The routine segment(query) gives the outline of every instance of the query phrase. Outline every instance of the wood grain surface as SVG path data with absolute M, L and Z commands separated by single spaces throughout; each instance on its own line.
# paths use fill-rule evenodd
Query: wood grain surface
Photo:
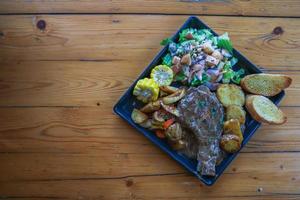
M 300 2 L 297 0 L 267 0 L 269 1 L 261 0 L 183 0 L 132 0 L 128 1 L 120 0 L 65 0 L 61 1 L 51 0 L 1 0 L 0 5 L 0 13 L 97 13 L 128 13 L 151 14 L 169 14 L 208 15 L 227 15 L 250 16 L 274 16 L 291 17 L 300 16 Z
M 261 1 L 255 0 L 241 1 L 158 1 L 79 1 L 1 0 L 0 6 L 0 77 L 0 199 L 161 199 L 224 199 L 244 200 L 248 199 L 293 200 L 300 199 L 300 100 L 300 36 L 299 1 Z M 159 42 L 176 31 L 191 13 L 209 15 L 199 17 L 206 23 L 219 33 L 229 32 L 235 47 L 264 71 L 270 73 L 283 73 L 293 77 L 293 82 L 280 106 L 288 117 L 287 123 L 281 126 L 263 125 L 256 133 L 214 186 L 206 187 L 177 163 L 112 112 L 112 107 L 118 99 L 147 65 L 160 49 Z
M 63 60 L 78 61 L 127 61 L 133 64 L 138 63 L 143 68 L 147 65 L 156 54 L 161 47 L 159 44 L 161 40 L 174 34 L 179 27 L 184 23 L 188 16 L 148 15 L 46 15 L 7 16 L 0 16 L 1 45 L 0 54 L 1 55 L 0 61 L 51 61 L 55 60 L 59 61 Z M 296 19 L 284 18 L 228 17 L 202 16 L 201 19 L 219 33 L 229 32 L 235 47 L 257 65 L 271 69 L 281 69 L 298 70 L 299 62 L 298 56 L 300 49 L 300 30 L 295 27 L 300 27 L 300 21 Z M 36 24 L 42 20 L 46 23 L 45 29 L 39 29 Z

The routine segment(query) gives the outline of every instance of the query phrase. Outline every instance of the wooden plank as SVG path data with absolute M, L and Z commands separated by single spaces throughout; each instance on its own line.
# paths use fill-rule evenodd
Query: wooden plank
M 193 199 L 201 197 L 207 199 L 275 199 L 279 196 L 283 199 L 296 199 L 300 197 L 299 191 L 300 183 L 299 142 L 299 107 L 284 107 L 283 111 L 289 116 L 288 122 L 281 126 L 263 126 L 215 185 L 209 188 L 203 187 L 196 178 L 190 175 L 179 165 L 137 132 L 111 112 L 111 108 L 99 106 L 95 108 L 91 107 L 79 108 L 60 108 L 56 107 L 44 108 L 1 108 L 0 123 L 0 193 L 2 198 L 53 198 L 72 199 L 76 198 L 91 199 L 95 198 L 106 199 Z
M 29 1 L 25 0 L 2 0 L 0 4 L 0 13 L 98 13 L 142 13 L 181 14 L 193 15 L 197 14 L 206 15 L 227 15 L 250 16 L 299 16 L 300 3 L 296 0 L 288 0 L 284 1 L 272 0 L 268 1 L 258 0 L 249 0 L 245 1 L 241 0 L 218 0 L 212 1 L 204 0 L 181 0 L 177 1 L 173 0 L 166 0 L 162 1 L 156 0 L 132 0 L 128 1 L 116 0 L 112 1 L 108 0 L 76 0 L 78 1 L 70 0 L 59 1 L 47 0 L 33 0 Z
M 284 199 L 295 199 L 299 198 L 300 177 L 298 176 L 299 172 L 299 154 L 293 153 L 275 155 L 265 154 L 258 156 L 255 154 L 248 154 L 243 157 L 237 158 L 234 165 L 232 165 L 213 187 L 205 187 L 195 178 L 181 170 L 177 173 L 173 174 L 153 174 L 135 175 L 127 177 L 114 177 L 108 178 L 106 174 L 92 171 L 98 167 L 102 166 L 100 158 L 92 160 L 86 159 L 82 159 L 76 163 L 69 163 L 73 166 L 68 170 L 52 162 L 45 166 L 49 160 L 43 158 L 39 156 L 33 157 L 26 157 L 28 161 L 23 157 L 19 158 L 15 156 L 13 161 L 7 158 L 8 162 L 1 165 L 0 169 L 8 169 L 15 165 L 16 161 L 23 163 L 15 168 L 15 173 L 11 180 L 7 180 L 1 181 L 0 191 L 3 197 L 29 198 L 80 199 L 190 199 L 196 199 L 200 198 L 211 199 L 279 199 L 277 197 Z M 69 162 L 62 157 L 56 161 L 62 163 Z M 53 170 L 53 177 L 43 178 L 49 174 Z M 151 160 L 144 165 L 154 165 Z M 155 171 L 162 171 L 157 164 Z M 9 171 L 5 170 L 1 172 L 12 173 Z M 5 156 L 1 156 L 1 160 L 5 159 Z M 28 179 L 24 178 L 29 173 Z M 35 164 L 30 165 L 33 160 Z M 122 164 L 120 168 L 127 164 Z M 80 168 L 79 172 L 75 171 Z
M 160 151 L 155 147 L 145 138 L 117 116 L 113 114 L 111 106 L 107 107 L 100 106 L 98 107 L 92 107 L 62 108 L 58 107 L 40 108 L 1 108 L 0 125 L 1 153 L 17 153 L 24 154 L 37 153 L 70 154 L 102 154 L 107 151 L 108 155 L 115 154 L 150 154 L 150 156 L 160 154 Z M 298 123 L 300 115 L 300 107 L 282 107 L 283 111 L 288 115 L 288 122 L 281 126 L 263 125 L 246 146 L 243 152 L 247 153 L 252 152 L 268 152 L 272 153 L 277 152 L 285 152 L 300 151 L 300 136 L 298 132 L 300 124 Z M 139 152 L 135 151 L 139 148 Z
M 98 103 L 103 106 L 110 107 L 116 102 L 142 71 L 147 64 L 147 61 L 117 61 L 113 60 L 108 62 L 104 61 L 94 62 L 66 61 L 50 61 L 7 63 L 2 63 L 0 71 L 0 106 L 97 106 Z M 281 104 L 283 106 L 300 106 L 300 104 L 297 98 L 300 86 L 300 71 L 275 71 L 270 70 L 266 72 L 277 73 L 284 73 L 291 76 L 293 80 L 292 86 L 285 91 L 288 93 Z
M 266 181 L 250 181 L 250 179 L 242 175 L 235 179 L 232 179 L 232 175 L 224 175 L 229 178 L 222 182 L 223 186 L 207 188 L 200 185 L 195 178 L 185 175 L 179 176 L 169 176 L 142 177 L 125 180 L 98 180 L 76 181 L 31 182 L 24 184 L 24 182 L 19 183 L 15 182 L 9 183 L 3 186 L 3 193 L 10 199 L 26 199 L 30 198 L 45 199 L 98 199 L 102 200 L 119 199 L 160 199 L 164 200 L 175 199 L 199 199 L 203 198 L 211 200 L 213 199 L 256 200 L 278 200 L 282 199 L 287 200 L 298 200 L 299 196 L 292 183 L 288 182 L 288 186 L 281 183 L 277 183 L 271 187 L 272 181 L 269 179 L 265 179 L 265 175 L 260 176 Z M 256 192 L 261 188 L 260 185 L 263 185 L 266 192 Z M 277 176 L 273 178 L 282 178 L 282 180 L 287 181 L 287 178 L 283 176 Z M 286 191 L 291 188 L 291 192 Z M 285 190 L 281 189 L 283 185 Z
M 41 16 L 21 15 L 19 16 L 0 16 L 0 61 L 22 61 L 51 60 L 83 60 L 104 61 L 125 60 L 134 63 L 139 63 L 143 67 L 150 61 L 151 61 L 160 48 L 159 44 L 162 39 L 171 36 L 187 18 L 187 16 L 145 15 L 56 15 L 43 15 Z M 300 26 L 300 19 L 275 18 L 235 17 L 218 17 L 206 16 L 201 18 L 209 25 L 219 33 L 229 32 L 235 46 L 239 50 L 243 53 L 251 60 L 258 65 L 270 69 L 281 69 L 298 70 L 299 62 L 298 55 L 300 48 L 299 29 L 295 28 Z M 41 20 L 46 21 L 46 27 L 44 31 L 39 30 L 36 25 Z

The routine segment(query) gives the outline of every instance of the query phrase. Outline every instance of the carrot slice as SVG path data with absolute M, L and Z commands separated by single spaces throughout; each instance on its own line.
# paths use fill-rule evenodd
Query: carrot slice
M 162 130 L 156 130 L 155 132 L 157 137 L 161 138 L 165 138 L 166 136 L 164 131 Z
M 175 120 L 172 118 L 164 122 L 163 127 L 165 129 L 166 129 L 173 124 Z

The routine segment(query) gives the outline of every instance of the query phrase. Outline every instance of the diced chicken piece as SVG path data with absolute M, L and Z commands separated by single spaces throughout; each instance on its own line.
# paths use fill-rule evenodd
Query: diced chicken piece
M 190 54 L 188 54 L 184 55 L 181 59 L 181 64 L 184 65 L 189 65 L 187 66 L 191 65 L 191 58 Z
M 203 51 L 208 54 L 210 55 L 211 54 L 214 52 L 214 48 L 212 46 L 211 42 L 205 42 L 203 45 Z
M 220 60 L 215 58 L 216 57 L 208 56 L 206 58 L 206 62 L 207 66 L 212 67 L 218 64 Z
M 223 56 L 219 50 L 215 50 L 212 54 L 213 57 L 217 59 L 222 60 L 223 58 Z

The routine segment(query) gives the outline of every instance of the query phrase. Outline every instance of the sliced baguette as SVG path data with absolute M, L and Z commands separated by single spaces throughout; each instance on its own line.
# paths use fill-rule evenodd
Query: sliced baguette
M 285 115 L 272 101 L 265 97 L 260 95 L 248 95 L 246 99 L 246 107 L 248 111 L 253 118 L 254 119 L 259 122 L 271 124 L 282 124 L 286 122 L 287 118 Z
M 274 96 L 279 93 L 284 89 L 290 86 L 292 80 L 289 76 L 277 74 L 266 74 L 262 73 L 260 74 L 254 74 L 245 76 L 241 81 L 241 87 L 246 91 L 250 93 L 255 94 L 266 96 Z

